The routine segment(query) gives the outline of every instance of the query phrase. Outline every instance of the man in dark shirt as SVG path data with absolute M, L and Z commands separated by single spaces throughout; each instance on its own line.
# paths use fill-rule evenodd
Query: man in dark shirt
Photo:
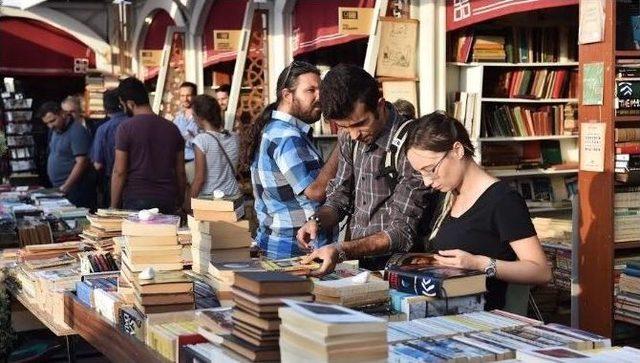
M 78 207 L 95 208 L 95 185 L 92 180 L 89 170 L 90 164 L 88 156 L 91 140 L 90 134 L 80 123 L 74 122 L 73 118 L 62 110 L 60 103 L 51 101 L 45 103 L 40 107 L 39 114 L 43 122 L 51 131 L 47 164 L 47 173 L 52 185 L 64 193 L 69 201 Z
M 347 258 L 353 259 L 409 251 L 417 241 L 418 225 L 428 204 L 426 196 L 427 190 L 419 174 L 412 169 L 404 154 L 400 152 L 394 188 L 381 171 L 394 134 L 403 121 L 392 105 L 384 100 L 375 79 L 360 67 L 347 65 L 338 65 L 328 72 L 321 85 L 320 97 L 324 118 L 333 121 L 344 131 L 339 137 L 340 154 L 337 175 L 329 184 L 325 203 L 297 233 L 297 238 L 302 247 L 308 247 L 319 231 L 332 229 L 346 216 L 350 214 L 350 240 L 327 245 L 314 251 L 306 257 L 307 262 L 317 258 L 323 260 L 323 266 L 313 274 L 319 275 L 331 272 L 337 263 Z M 362 259 L 361 266 L 370 269 L 380 269 L 378 259 Z
M 183 202 L 186 179 L 184 164 L 184 141 L 177 127 L 171 122 L 155 114 L 150 107 L 147 93 L 142 82 L 132 76 L 120 82 L 118 89 L 119 98 L 130 119 L 121 123 L 116 133 L 116 150 L 111 182 L 111 207 L 135 210 L 159 208 L 161 213 L 175 214 Z
M 103 95 L 103 102 L 105 110 L 107 114 L 107 121 L 97 128 L 92 146 L 91 159 L 96 170 L 101 173 L 101 182 L 104 195 L 104 206 L 109 206 L 110 190 L 110 181 L 115 158 L 115 144 L 116 132 L 120 124 L 128 118 L 120 105 L 117 89 L 108 89 Z

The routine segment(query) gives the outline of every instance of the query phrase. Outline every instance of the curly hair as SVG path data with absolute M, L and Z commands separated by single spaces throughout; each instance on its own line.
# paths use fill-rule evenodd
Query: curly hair
M 339 64 L 331 69 L 324 78 L 320 87 L 320 97 L 323 116 L 327 119 L 346 119 L 353 111 L 357 102 L 362 102 L 365 106 L 365 110 L 377 113 L 377 104 L 382 95 L 378 86 L 378 82 L 368 73 L 362 68 L 358 66 L 346 64 Z
M 278 78 L 276 90 L 277 98 L 275 102 L 270 104 L 265 107 L 260 115 L 253 121 L 251 126 L 241 138 L 241 152 L 239 164 L 239 172 L 246 175 L 254 158 L 254 155 L 260 144 L 264 127 L 271 121 L 271 113 L 276 110 L 282 100 L 282 90 L 287 89 L 294 90 L 297 86 L 299 76 L 309 73 L 320 75 L 318 68 L 309 63 L 301 61 L 294 61 L 281 72 Z

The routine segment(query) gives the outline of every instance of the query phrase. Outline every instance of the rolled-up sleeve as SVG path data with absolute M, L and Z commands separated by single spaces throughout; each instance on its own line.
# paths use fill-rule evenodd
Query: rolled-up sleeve
M 419 174 L 410 165 L 406 157 L 402 155 L 399 161 L 402 166 L 398 182 L 395 189 L 392 197 L 393 202 L 390 206 L 390 222 L 389 226 L 383 230 L 390 239 L 390 252 L 406 252 L 410 250 L 417 236 L 418 224 L 420 222 L 424 209 L 429 207 L 426 196 L 427 190 Z
M 338 220 L 342 220 L 348 212 L 351 198 L 353 178 L 353 154 L 351 148 L 351 141 L 348 134 L 339 134 L 338 145 L 340 153 L 338 163 L 338 169 L 335 177 L 328 183 L 326 200 L 324 206 L 331 208 L 338 214 Z

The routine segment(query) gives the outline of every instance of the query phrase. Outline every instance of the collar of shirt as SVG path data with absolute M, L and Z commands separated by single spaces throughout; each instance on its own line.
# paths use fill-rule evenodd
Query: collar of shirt
M 191 115 L 187 116 L 187 114 L 183 111 L 179 111 L 175 116 L 175 120 L 177 120 L 179 119 L 184 121 L 188 123 L 195 122 L 193 115 L 193 112 Z
M 388 102 L 386 105 L 387 119 L 384 127 L 377 139 L 372 144 L 365 148 L 366 151 L 371 151 L 379 147 L 386 150 L 391 137 L 392 132 L 395 133 L 396 128 L 396 124 L 398 121 L 398 115 L 394 108 Z
M 53 130 L 58 134 L 62 134 L 66 132 L 71 126 L 74 122 L 77 122 L 70 116 L 65 120 L 65 124 L 61 130 Z
M 276 110 L 274 110 L 271 115 L 272 119 L 277 119 L 289 123 L 293 125 L 302 131 L 305 135 L 311 136 L 312 129 L 310 125 L 305 123 L 293 116 L 287 113 Z

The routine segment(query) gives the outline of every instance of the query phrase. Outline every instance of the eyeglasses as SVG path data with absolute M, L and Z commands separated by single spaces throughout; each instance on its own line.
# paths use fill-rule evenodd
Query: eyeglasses
M 442 162 L 447 156 L 449 151 L 447 151 L 439 161 L 429 170 L 422 173 L 423 177 L 425 177 L 430 179 L 434 179 L 437 173 L 437 170 L 439 166 Z

